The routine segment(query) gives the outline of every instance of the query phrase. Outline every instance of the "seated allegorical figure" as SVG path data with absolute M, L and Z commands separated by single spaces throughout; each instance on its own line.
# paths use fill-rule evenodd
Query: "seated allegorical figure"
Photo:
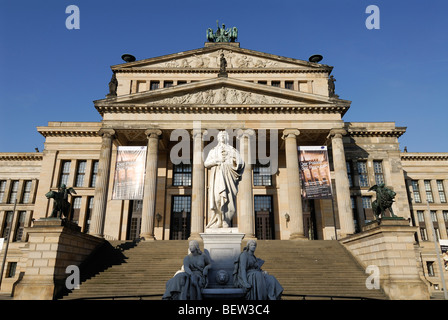
M 164 300 L 202 300 L 202 289 L 206 287 L 208 283 L 208 271 L 211 266 L 209 257 L 201 252 L 198 242 L 194 240 L 189 242 L 189 249 L 190 253 L 184 258 L 183 262 L 182 269 L 177 272 L 174 277 L 167 281 L 166 290 L 162 298 Z
M 264 261 L 255 257 L 254 253 L 257 245 L 255 240 L 249 240 L 246 246 L 235 262 L 234 277 L 234 286 L 246 289 L 246 300 L 280 300 L 283 288 L 275 277 L 262 270 L 261 267 Z

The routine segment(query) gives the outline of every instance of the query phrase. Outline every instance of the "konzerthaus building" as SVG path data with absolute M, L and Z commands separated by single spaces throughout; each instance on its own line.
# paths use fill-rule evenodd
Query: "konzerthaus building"
M 367 223 L 375 219 L 371 207 L 376 194 L 368 188 L 383 183 L 396 193 L 393 212 L 416 228 L 414 241 L 415 263 L 421 279 L 432 293 L 441 291 L 440 272 L 434 247 L 432 225 L 440 239 L 447 239 L 448 217 L 448 153 L 409 153 L 400 151 L 399 138 L 407 129 L 392 122 L 346 122 L 342 119 L 352 103 L 335 95 L 330 66 L 241 48 L 238 42 L 207 42 L 203 48 L 111 66 L 113 75 L 106 98 L 94 101 L 94 106 L 102 117 L 102 122 L 51 122 L 36 129 L 46 139 L 43 152 L 27 153 L 0 153 L 0 237 L 11 237 L 1 290 L 2 294 L 11 292 L 20 275 L 27 275 L 30 265 L 23 249 L 28 240 L 27 230 L 40 218 L 51 216 L 53 201 L 44 196 L 49 190 L 57 191 L 61 184 L 74 188 L 76 193 L 71 196 L 71 220 L 81 228 L 81 232 L 109 240 L 157 239 L 162 240 L 198 238 L 207 224 L 209 213 L 207 202 L 208 172 L 201 155 L 215 140 L 218 130 L 227 130 L 235 147 L 246 145 L 240 151 L 247 164 L 240 182 L 233 225 L 248 238 L 283 240 L 305 239 L 320 240 L 344 239 L 358 235 Z M 326 146 L 328 150 L 332 188 L 332 198 L 305 199 L 301 197 L 302 187 L 297 149 L 302 146 Z M 115 196 L 118 177 L 119 149 L 126 146 L 145 147 L 141 186 L 135 198 Z

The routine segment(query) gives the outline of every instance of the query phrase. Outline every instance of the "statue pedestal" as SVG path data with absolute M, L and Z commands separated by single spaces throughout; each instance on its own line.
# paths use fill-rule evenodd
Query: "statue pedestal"
M 240 232 L 235 228 L 221 228 L 217 229 L 206 229 L 206 232 L 200 234 L 204 245 L 204 252 L 210 257 L 212 266 L 209 271 L 208 277 L 209 283 L 207 287 L 203 291 L 203 295 L 204 299 L 240 299 L 244 297 L 245 292 L 240 288 L 236 288 L 233 283 L 234 262 L 238 257 L 241 252 L 241 244 L 245 234 Z

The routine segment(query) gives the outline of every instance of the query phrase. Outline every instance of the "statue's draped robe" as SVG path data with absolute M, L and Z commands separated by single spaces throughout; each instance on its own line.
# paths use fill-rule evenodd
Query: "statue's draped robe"
M 184 258 L 183 267 L 180 271 L 176 272 L 175 276 L 166 282 L 166 290 L 162 298 L 164 300 L 201 300 L 201 289 L 206 287 L 208 282 L 206 277 L 203 273 L 208 261 L 206 257 L 202 255 L 194 256 L 190 254 Z M 199 288 L 193 288 L 191 276 L 196 278 Z M 186 272 L 185 270 L 190 270 L 191 275 Z
M 283 288 L 275 277 L 262 271 L 259 265 L 259 260 L 254 255 L 250 254 L 246 251 L 243 251 L 235 262 L 234 277 L 234 282 L 235 286 L 248 290 L 246 294 L 246 300 L 279 300 L 283 291 Z
M 229 225 L 236 211 L 236 199 L 238 184 L 241 179 L 242 172 L 244 171 L 244 162 L 236 149 L 229 145 L 223 143 L 218 145 L 210 151 L 204 163 L 205 167 L 210 168 L 209 195 L 209 207 L 212 212 L 223 213 L 223 218 Z M 220 155 L 223 151 L 227 154 L 225 162 L 219 164 Z

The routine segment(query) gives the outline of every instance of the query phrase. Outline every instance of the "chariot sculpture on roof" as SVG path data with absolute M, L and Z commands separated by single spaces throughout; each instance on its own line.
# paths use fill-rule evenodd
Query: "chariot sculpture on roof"
M 216 32 L 213 32 L 212 28 L 208 28 L 207 31 L 207 40 L 210 42 L 235 42 L 237 38 L 238 34 L 238 29 L 235 27 L 226 29 L 224 24 L 222 24 L 222 27 L 219 27 L 219 22 L 217 19 L 217 28 Z

